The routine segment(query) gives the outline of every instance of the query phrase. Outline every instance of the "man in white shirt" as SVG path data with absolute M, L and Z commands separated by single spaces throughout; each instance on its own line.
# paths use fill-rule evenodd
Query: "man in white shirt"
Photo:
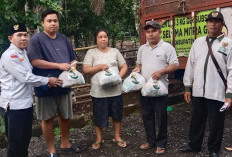
M 188 152 L 195 151 L 197 152 L 201 150 L 201 145 L 203 140 L 206 123 L 208 117 L 209 129 L 208 149 L 210 157 L 217 157 L 220 150 L 223 135 L 225 112 L 221 112 L 219 111 L 223 104 L 228 104 L 228 109 L 231 105 L 232 91 L 232 41 L 230 38 L 223 36 L 222 30 L 224 23 L 224 19 L 222 14 L 217 11 L 212 11 L 208 16 L 206 20 L 206 24 L 208 31 L 208 36 L 201 37 L 195 40 L 192 46 L 185 71 L 184 77 L 183 81 L 185 86 L 185 91 L 184 98 L 188 104 L 191 100 L 191 95 L 193 99 L 192 110 L 192 116 L 189 133 L 189 142 L 187 146 L 182 146 L 178 149 L 182 152 Z M 209 48 L 207 44 L 207 39 L 209 39 L 209 46 L 212 48 L 212 52 L 221 70 L 221 74 L 219 74 L 218 70 L 215 65 L 210 54 Z M 225 80 L 223 82 L 223 76 Z
M 0 108 L 5 110 L 5 120 L 6 132 L 8 140 L 7 149 L 7 157 L 28 157 L 28 148 L 30 141 L 32 133 L 33 107 L 33 86 L 42 86 L 40 85 L 56 86 L 63 82 L 57 78 L 49 77 L 50 78 L 33 75 L 32 73 L 32 67 L 27 57 L 25 47 L 26 49 L 29 39 L 26 28 L 24 24 L 16 24 L 10 27 L 10 32 L 8 38 L 11 43 L 10 47 L 2 54 L 0 62 L 0 69 L 1 73 L 0 77 L 1 87 L 0 104 Z

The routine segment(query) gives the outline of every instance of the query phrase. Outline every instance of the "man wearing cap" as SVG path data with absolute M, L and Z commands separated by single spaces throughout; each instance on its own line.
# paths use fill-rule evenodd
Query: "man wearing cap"
M 75 61 L 76 57 L 71 44 L 67 38 L 62 34 L 58 33 L 59 27 L 59 16 L 58 12 L 49 9 L 44 11 L 41 15 L 42 19 L 42 25 L 45 31 L 33 35 L 29 43 L 28 48 L 28 56 L 30 61 L 33 66 L 33 73 L 38 75 L 45 76 L 51 75 L 52 76 L 58 77 L 62 72 L 71 68 L 71 64 Z M 71 92 L 71 88 L 65 88 L 58 87 L 46 90 L 39 88 L 35 88 L 36 102 L 37 106 L 36 110 L 38 119 L 42 120 L 42 131 L 48 146 L 48 152 L 51 157 L 58 157 L 54 144 L 53 127 L 54 123 L 54 119 L 57 113 L 59 120 L 59 126 L 61 130 L 61 140 L 60 149 L 64 151 L 69 151 L 77 153 L 81 153 L 81 148 L 74 144 L 70 143 L 68 138 L 69 134 L 69 121 L 73 116 L 72 103 Z M 76 67 L 76 64 L 72 65 Z
M 10 27 L 10 32 L 8 38 L 11 43 L 10 47 L 2 54 L 0 62 L 0 69 L 1 73 L 0 77 L 1 87 L 0 104 L 0 108 L 5 110 L 5 120 L 6 132 L 8 140 L 7 149 L 7 157 L 28 157 L 28 148 L 30 141 L 32 133 L 33 107 L 33 86 L 39 86 L 43 85 L 56 86 L 63 82 L 62 81 L 52 77 L 48 78 L 39 76 L 32 74 L 32 67 L 27 57 L 25 48 L 27 47 L 29 39 L 26 28 L 24 24 L 16 24 Z
M 231 107 L 232 89 L 232 41 L 230 38 L 223 36 L 222 30 L 224 23 L 224 19 L 222 14 L 217 11 L 212 11 L 208 16 L 206 20 L 206 26 L 208 30 L 208 35 L 195 40 L 192 46 L 185 71 L 183 82 L 184 82 L 185 89 L 184 98 L 188 104 L 191 100 L 191 95 L 193 100 L 192 107 L 192 115 L 190 127 L 189 132 L 189 141 L 187 146 L 183 146 L 179 148 L 180 151 L 185 152 L 189 152 L 193 151 L 197 152 L 201 150 L 201 145 L 203 140 L 207 119 L 208 117 L 209 128 L 208 149 L 210 157 L 217 157 L 220 149 L 223 135 L 225 113 L 224 111 L 220 112 L 220 108 L 222 107 L 224 103 L 228 105 L 227 108 Z M 213 60 L 214 57 L 219 66 L 219 69 Z
M 144 28 L 146 36 L 147 43 L 143 45 L 139 48 L 137 57 L 136 66 L 132 71 L 140 71 L 142 76 L 148 81 L 151 77 L 155 80 L 161 80 L 165 85 L 168 89 L 168 76 L 167 74 L 172 72 L 178 69 L 179 64 L 175 49 L 172 45 L 168 43 L 163 41 L 160 37 L 161 33 L 161 27 L 159 23 L 155 21 L 149 21 Z M 152 147 L 156 147 L 156 153 L 161 154 L 165 153 L 165 149 L 167 144 L 167 102 L 168 96 L 152 97 L 145 97 L 141 95 L 140 98 L 141 111 L 145 129 L 147 139 L 147 143 L 141 145 L 140 148 L 143 149 L 147 149 Z M 157 116 L 158 126 L 159 130 L 156 136 L 155 120 L 155 116 Z

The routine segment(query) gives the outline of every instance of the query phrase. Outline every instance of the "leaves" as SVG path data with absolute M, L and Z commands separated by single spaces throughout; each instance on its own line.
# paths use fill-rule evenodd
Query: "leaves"
M 115 40 L 121 40 L 124 36 L 133 35 L 137 35 L 134 22 L 135 21 L 134 17 L 133 4 L 134 0 L 109 0 L 105 1 L 105 11 L 100 14 L 102 15 L 98 16 L 91 10 L 90 4 L 91 6 L 90 0 L 86 1 L 80 0 L 69 0 L 71 1 L 66 1 L 66 5 L 62 7 L 68 9 L 64 11 L 64 18 L 61 19 L 60 31 L 69 36 L 73 35 L 75 38 L 76 44 L 78 47 L 85 46 L 89 46 L 93 44 L 93 39 L 95 30 L 99 28 L 103 28 L 108 30 L 111 39 L 111 45 L 115 47 Z
M 90 0 L 32 0 L 34 1 L 26 0 L 4 0 L 0 2 L 0 31 L 2 35 L 2 39 L 4 39 L 4 43 L 8 43 L 2 47 L 7 47 L 9 43 L 7 37 L 8 27 L 15 22 L 21 22 L 26 23 L 29 27 L 34 29 L 39 28 L 36 26 L 41 26 L 40 15 L 43 10 L 47 8 L 53 9 L 59 12 L 62 16 L 60 23 L 60 32 L 65 34 L 67 36 L 74 36 L 76 44 L 79 47 L 93 45 L 93 39 L 95 30 L 99 28 L 103 28 L 109 30 L 109 36 L 112 46 L 115 46 L 116 40 L 123 40 L 125 36 L 137 35 L 134 22 L 135 21 L 134 14 L 134 0 L 105 0 L 104 10 L 101 14 L 101 16 L 97 16 L 91 9 L 90 5 Z M 0 49 L 0 53 L 2 52 Z

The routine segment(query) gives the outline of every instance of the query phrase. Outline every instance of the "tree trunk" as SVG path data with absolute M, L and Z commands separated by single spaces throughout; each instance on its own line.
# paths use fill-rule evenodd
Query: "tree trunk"
M 105 0 L 90 0 L 90 6 L 93 12 L 98 16 L 99 16 L 103 13 L 101 12 L 105 12 L 104 11 Z
M 135 23 L 135 27 L 137 32 L 139 36 L 140 39 L 142 27 L 141 23 L 140 10 L 140 0 L 134 0 L 134 9 Z

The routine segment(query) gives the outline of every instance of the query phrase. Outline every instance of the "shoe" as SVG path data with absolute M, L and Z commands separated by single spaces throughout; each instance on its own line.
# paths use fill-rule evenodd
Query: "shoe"
M 219 157 L 218 153 L 211 152 L 209 155 L 209 157 Z
M 104 140 L 100 141 L 102 142 L 96 142 L 92 144 L 92 149 L 96 150 L 100 149 L 102 145 L 104 142 Z
M 112 141 L 120 147 L 124 148 L 127 147 L 127 143 L 124 141 L 123 140 L 121 141 L 113 139 Z
M 202 150 L 200 149 L 194 149 L 187 145 L 185 146 L 183 146 L 179 147 L 179 151 L 182 152 L 199 152 Z
M 57 153 L 51 153 L 50 152 L 49 157 L 58 157 Z
M 161 155 L 165 153 L 165 148 L 157 147 L 156 152 L 155 153 L 159 155 Z
M 81 147 L 78 146 L 74 144 L 72 144 L 70 148 L 60 148 L 61 151 L 72 152 L 76 153 L 80 153 L 82 151 Z
M 140 147 L 140 149 L 145 150 L 152 148 L 152 146 L 148 143 L 144 143 L 146 144 L 142 144 Z

